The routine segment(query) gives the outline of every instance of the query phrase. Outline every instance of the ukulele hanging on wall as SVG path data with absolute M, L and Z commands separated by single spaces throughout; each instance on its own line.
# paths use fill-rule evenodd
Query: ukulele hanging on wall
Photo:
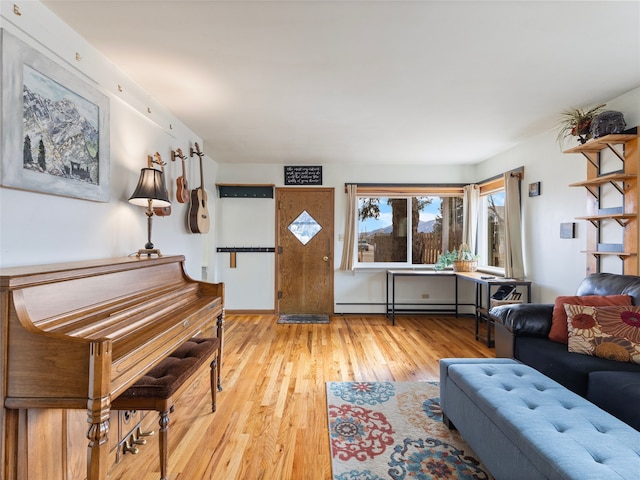
M 198 143 L 195 143 L 195 152 L 193 148 L 190 149 L 190 157 L 197 155 L 200 161 L 200 173 L 201 183 L 200 187 L 191 190 L 189 217 L 188 220 L 189 228 L 192 233 L 208 233 L 210 226 L 210 222 L 209 213 L 207 207 L 207 196 L 204 188 L 203 169 L 202 159 L 204 155 L 200 150 Z
M 177 188 L 176 191 L 176 198 L 179 203 L 189 203 L 190 197 L 186 173 L 185 168 L 185 164 L 186 156 L 184 156 L 182 150 L 179 148 L 171 152 L 173 162 L 176 158 L 180 158 L 182 162 L 182 175 L 177 178 L 176 181 Z

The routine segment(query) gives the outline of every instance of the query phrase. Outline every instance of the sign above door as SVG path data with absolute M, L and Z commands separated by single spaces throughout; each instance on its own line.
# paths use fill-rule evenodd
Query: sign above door
M 322 166 L 284 166 L 284 185 L 303 185 L 307 186 L 314 185 L 322 185 Z

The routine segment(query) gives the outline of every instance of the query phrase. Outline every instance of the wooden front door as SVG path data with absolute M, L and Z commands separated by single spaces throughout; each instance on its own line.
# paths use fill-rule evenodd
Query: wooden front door
M 276 245 L 276 311 L 280 314 L 333 314 L 333 266 L 334 188 L 277 188 L 276 193 L 276 228 L 277 232 Z

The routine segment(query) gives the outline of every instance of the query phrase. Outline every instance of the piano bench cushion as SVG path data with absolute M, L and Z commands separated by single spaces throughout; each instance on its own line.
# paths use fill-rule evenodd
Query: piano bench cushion
M 123 398 L 168 399 L 181 387 L 183 383 L 199 369 L 206 361 L 218 353 L 220 342 L 218 338 L 204 338 L 194 337 L 182 345 L 148 372 L 118 397 Z

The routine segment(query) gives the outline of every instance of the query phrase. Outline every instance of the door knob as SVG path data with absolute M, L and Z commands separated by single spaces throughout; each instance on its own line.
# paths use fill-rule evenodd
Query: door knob
M 328 256 L 324 256 L 323 259 L 323 261 L 328 262 L 329 258 Z

